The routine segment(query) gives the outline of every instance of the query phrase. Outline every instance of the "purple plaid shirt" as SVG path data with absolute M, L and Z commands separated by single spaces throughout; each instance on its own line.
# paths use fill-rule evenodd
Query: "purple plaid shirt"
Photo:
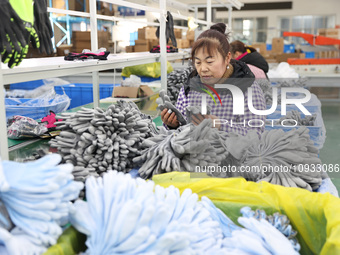
M 244 103 L 245 107 L 244 111 L 244 115 L 233 115 L 233 102 L 232 98 L 230 94 L 220 96 L 222 103 L 222 107 L 215 95 L 214 96 L 217 103 L 216 105 L 211 97 L 207 94 L 207 103 L 211 108 L 211 115 L 215 115 L 220 119 L 229 121 L 226 123 L 222 123 L 220 130 L 223 130 L 227 132 L 234 132 L 239 134 L 245 136 L 249 130 L 255 130 L 260 136 L 264 129 L 264 124 L 266 117 L 265 115 L 256 115 L 251 112 L 248 108 L 248 94 L 246 91 L 244 95 L 245 100 Z M 184 87 L 182 87 L 179 94 L 176 105 L 177 109 L 186 117 L 186 107 L 190 105 L 193 106 L 197 106 L 201 107 L 202 103 L 202 93 L 197 92 L 192 90 L 188 93 L 188 97 L 185 96 Z M 255 80 L 251 87 L 252 89 L 252 99 L 254 108 L 258 110 L 266 110 L 266 105 L 264 97 L 262 90 Z

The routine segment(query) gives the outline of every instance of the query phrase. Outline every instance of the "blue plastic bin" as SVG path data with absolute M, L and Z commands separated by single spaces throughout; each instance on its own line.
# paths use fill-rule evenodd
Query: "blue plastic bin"
M 17 115 L 29 117 L 33 119 L 39 119 L 44 117 L 49 114 L 50 109 L 51 110 L 56 113 L 59 113 L 65 110 L 65 109 L 69 103 L 70 100 L 68 98 L 55 104 L 51 104 L 46 106 L 34 106 L 26 105 L 28 106 L 22 105 L 20 105 L 34 99 L 18 98 L 5 98 L 6 116 L 7 119 L 11 118 L 12 116 Z M 49 102 L 53 102 L 52 98 Z
M 31 90 L 41 86 L 44 85 L 43 80 L 36 80 L 32 81 L 18 83 L 10 84 L 10 88 L 11 90 L 18 89 L 27 90 Z
M 77 84 L 71 84 L 56 86 L 54 87 L 57 94 L 63 94 L 65 90 L 65 94 L 71 99 L 71 103 L 68 109 L 74 108 L 83 105 L 94 102 L 93 101 L 93 89 L 92 84 L 84 83 L 85 84 L 81 84 L 75 83 Z M 114 85 L 112 84 L 100 84 L 100 99 L 110 97 L 112 96 L 112 94 L 114 86 L 119 86 L 119 84 Z
M 305 54 L 305 58 L 315 58 L 315 52 L 304 52 Z
M 284 53 L 294 53 L 295 51 L 295 44 L 285 44 L 284 47 Z

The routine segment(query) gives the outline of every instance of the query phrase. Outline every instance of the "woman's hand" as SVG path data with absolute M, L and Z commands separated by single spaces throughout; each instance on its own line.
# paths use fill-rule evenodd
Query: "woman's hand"
M 176 112 L 169 113 L 167 108 L 161 112 L 161 118 L 164 124 L 172 128 L 177 128 L 179 125 L 179 120 L 178 122 L 177 117 L 175 113 Z
M 198 125 L 205 119 L 210 119 L 214 120 L 215 119 L 220 119 L 217 116 L 213 115 L 204 115 L 198 114 L 196 115 L 192 115 L 192 123 L 197 126 Z M 214 123 L 213 127 L 219 129 L 220 129 L 221 125 L 219 122 L 218 123 Z

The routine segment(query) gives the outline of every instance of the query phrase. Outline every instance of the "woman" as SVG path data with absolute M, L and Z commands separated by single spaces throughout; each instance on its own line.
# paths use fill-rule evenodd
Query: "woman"
M 194 72 L 190 75 L 187 83 L 181 88 L 176 105 L 177 109 L 186 117 L 186 106 L 201 106 L 203 91 L 199 92 L 195 87 L 198 78 L 203 85 L 209 85 L 206 87 L 211 87 L 218 83 L 234 85 L 241 89 L 244 95 L 244 115 L 233 115 L 233 100 L 229 90 L 223 89 L 218 93 L 222 102 L 216 105 L 213 99 L 207 96 L 207 103 L 211 108 L 211 115 L 205 115 L 204 118 L 227 120 L 228 124 L 221 124 L 218 128 L 227 132 L 235 132 L 242 135 L 246 135 L 249 130 L 256 130 L 259 135 L 263 132 L 264 126 L 265 116 L 253 114 L 248 108 L 248 95 L 247 91 L 250 86 L 252 93 L 252 99 L 254 108 L 258 110 L 262 110 L 266 109 L 264 96 L 260 87 L 256 82 L 253 74 L 245 63 L 231 59 L 231 55 L 229 51 L 229 44 L 226 34 L 225 36 L 226 25 L 222 23 L 214 24 L 209 30 L 203 32 L 197 39 L 192 48 L 191 57 L 195 68 Z M 168 109 L 164 109 L 161 114 L 162 122 L 170 128 L 178 128 L 179 126 L 175 113 L 169 113 Z M 195 125 L 199 124 L 203 119 L 192 118 Z M 253 123 L 249 126 L 249 120 Z M 217 102 L 219 101 L 215 95 Z
M 230 50 L 232 58 L 238 60 L 245 62 L 249 66 L 251 70 L 254 74 L 256 78 L 266 78 L 266 73 L 268 72 L 269 68 L 267 61 L 263 58 L 263 56 L 256 51 L 257 50 L 253 48 L 245 45 L 243 42 L 237 40 L 231 43 L 230 44 Z M 261 69 L 264 73 L 263 73 L 259 70 L 257 69 Z

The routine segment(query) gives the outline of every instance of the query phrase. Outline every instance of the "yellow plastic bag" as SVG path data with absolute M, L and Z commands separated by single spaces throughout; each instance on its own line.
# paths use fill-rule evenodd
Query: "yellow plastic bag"
M 190 178 L 190 173 L 184 172 L 173 172 L 165 174 L 157 175 L 153 177 L 153 181 L 161 186 L 166 187 L 173 185 L 178 188 L 181 192 L 187 188 L 189 188 L 200 196 L 206 196 L 212 200 L 216 206 L 222 210 L 232 220 L 237 224 L 237 219 L 240 215 L 240 209 L 244 206 L 249 206 L 253 209 L 262 209 L 266 211 L 267 215 L 275 212 L 279 212 L 288 216 L 294 229 L 298 231 L 297 237 L 301 247 L 301 254 L 340 254 L 340 199 L 333 196 L 328 193 L 324 194 L 317 193 L 298 188 L 289 188 L 264 182 L 258 183 L 246 181 L 244 178 Z
M 44 254 L 45 255 L 73 255 L 81 253 L 79 252 L 83 252 L 87 249 L 85 244 L 86 240 L 86 235 L 83 234 L 79 232 L 74 228 L 72 227 L 68 227 L 58 239 L 56 244 L 50 247 Z
M 122 76 L 126 77 L 130 77 L 131 74 L 139 76 L 143 76 L 147 77 L 158 78 L 161 76 L 161 66 L 160 62 L 153 62 L 155 63 L 144 64 L 132 66 L 124 67 L 122 71 Z M 169 61 L 168 63 L 167 61 L 167 73 L 173 72 L 173 68 Z

